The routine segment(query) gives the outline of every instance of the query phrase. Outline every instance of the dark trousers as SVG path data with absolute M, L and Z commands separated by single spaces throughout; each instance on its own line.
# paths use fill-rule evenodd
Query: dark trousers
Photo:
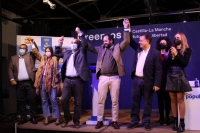
M 168 120 L 169 118 L 170 111 L 171 107 L 171 103 L 170 100 L 169 92 L 160 90 L 160 91 L 155 92 L 157 93 L 158 103 L 160 118 L 160 120 L 164 120 L 164 109 L 165 107 L 166 117 Z
M 145 88 L 144 84 L 145 84 L 143 79 L 141 78 L 136 77 L 133 79 L 132 94 L 132 104 L 131 113 L 132 123 L 138 123 L 140 120 L 139 116 L 140 112 L 140 103 L 143 95 L 144 101 L 144 110 L 143 114 L 142 121 L 143 124 L 150 123 L 150 120 L 152 108 L 152 102 L 154 93 L 153 88 L 153 86 L 146 86 L 149 88 Z
M 62 104 L 64 113 L 64 117 L 66 121 L 68 121 L 72 119 L 69 108 L 69 101 L 72 95 L 73 97 L 74 95 L 74 105 L 75 105 L 74 109 L 74 113 L 73 122 L 76 123 L 80 123 L 80 119 L 82 106 L 82 99 L 83 91 L 84 81 L 80 78 L 68 79 L 70 78 L 65 78 L 64 80 L 62 92 Z
M 30 113 L 31 117 L 34 117 L 36 113 L 37 109 L 37 104 L 36 100 L 37 100 L 36 96 L 36 92 L 35 88 L 33 84 L 33 81 L 29 80 L 25 80 L 27 81 L 18 81 L 17 84 L 17 98 L 18 106 L 21 118 L 26 119 L 26 100 L 30 101 L 29 102 L 30 108 Z

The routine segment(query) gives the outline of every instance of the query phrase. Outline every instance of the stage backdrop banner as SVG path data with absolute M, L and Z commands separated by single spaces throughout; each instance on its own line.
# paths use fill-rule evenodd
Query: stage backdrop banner
M 188 42 L 189 46 L 191 47 L 193 51 L 191 60 L 189 64 L 185 69 L 186 74 L 188 78 L 188 80 L 193 80 L 196 78 L 200 79 L 200 61 L 199 57 L 200 53 L 200 21 L 193 21 L 195 22 L 177 23 L 157 24 L 147 25 L 143 25 L 131 26 L 132 38 L 138 43 L 140 34 L 144 33 L 148 33 L 152 35 L 153 40 L 152 41 L 152 46 L 155 47 L 156 42 L 159 37 L 168 37 L 173 43 L 173 38 L 176 32 L 182 32 L 186 35 Z M 131 89 L 132 85 L 131 74 L 133 66 L 134 50 L 129 46 L 123 54 L 123 60 L 125 65 L 126 75 L 122 77 L 121 84 L 119 102 L 119 108 L 122 109 L 130 109 L 131 107 L 132 100 L 131 95 Z M 88 41 L 94 46 L 98 46 L 102 45 L 102 38 L 105 33 L 108 33 L 113 35 L 115 39 L 115 43 L 120 43 L 123 39 L 123 27 L 119 27 L 121 28 L 113 28 L 97 29 L 93 29 L 85 31 L 83 31 Z M 92 63 L 90 64 L 96 63 L 97 55 L 94 54 L 90 52 L 88 52 L 87 59 L 88 63 Z M 92 93 L 87 93 L 92 90 L 90 86 L 87 87 L 89 88 L 85 88 L 84 97 L 87 97 L 87 99 L 92 99 Z M 108 97 L 105 106 L 105 108 L 111 109 L 111 105 L 110 94 L 108 94 Z M 157 109 L 157 98 L 155 94 L 154 96 L 153 105 L 153 109 Z M 72 30 L 72 36 L 77 38 L 77 34 L 73 31 Z M 86 101 L 85 103 L 90 103 L 90 101 Z M 141 107 L 142 109 L 143 107 L 143 102 Z M 92 108 L 92 105 L 89 107 Z
M 58 44 L 58 40 L 60 37 L 43 36 L 31 36 L 34 40 L 38 47 L 41 54 L 42 55 L 46 54 L 45 53 L 45 47 L 50 46 L 55 50 L 55 46 Z M 32 46 L 31 46 L 29 41 L 27 40 L 26 39 L 27 36 L 21 35 L 17 35 L 17 55 L 19 52 L 19 45 L 22 44 L 27 44 L 28 48 L 28 52 L 30 52 L 32 50 Z M 66 49 L 70 49 L 70 45 L 73 38 L 74 37 L 64 37 L 64 40 L 62 48 L 63 48 L 63 53 Z M 37 101 L 38 106 L 37 104 L 37 113 L 40 114 L 42 113 L 41 104 L 41 102 L 39 98 Z M 63 62 L 62 58 L 60 58 L 59 63 L 59 72 Z M 26 107 L 27 109 L 27 113 L 31 112 L 30 111 L 30 107 L 28 103 Z M 37 59 L 35 65 L 37 69 L 37 66 L 38 68 L 39 62 Z

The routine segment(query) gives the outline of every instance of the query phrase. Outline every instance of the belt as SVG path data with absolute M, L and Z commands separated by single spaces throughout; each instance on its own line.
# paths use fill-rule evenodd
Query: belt
M 32 81 L 31 79 L 26 79 L 28 80 L 17 80 L 17 82 L 21 82 Z
M 141 76 L 134 75 L 138 78 L 143 79 L 145 77 Z
M 69 76 L 65 76 L 65 78 L 72 79 L 77 79 L 81 77 L 79 76 L 75 76 L 73 77 Z

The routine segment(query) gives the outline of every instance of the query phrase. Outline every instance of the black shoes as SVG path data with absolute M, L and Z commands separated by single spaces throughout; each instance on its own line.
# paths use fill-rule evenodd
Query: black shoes
M 133 129 L 134 128 L 138 126 L 138 123 L 131 123 L 127 126 L 127 130 Z
M 112 122 L 112 127 L 115 129 L 120 129 L 119 124 L 115 121 Z
M 32 117 L 30 121 L 31 121 L 32 124 L 38 124 L 37 120 L 34 118 L 36 117 Z
M 158 124 L 159 125 L 164 125 L 165 122 L 164 119 L 159 119 Z
M 21 124 L 27 123 L 27 118 L 22 118 L 18 123 L 18 125 L 23 125 Z M 36 120 L 33 116 L 30 120 L 32 124 L 38 124 L 37 120 Z
M 181 122 L 180 123 L 180 124 L 178 128 L 178 132 L 184 132 L 185 130 L 185 124 Z
M 70 121 L 66 120 L 62 123 L 61 127 L 63 128 L 67 126 L 69 122 Z
M 57 126 L 61 124 L 61 122 L 55 122 L 56 127 Z
M 145 123 L 143 124 L 146 131 L 148 131 L 152 130 L 151 125 L 150 127 L 150 123 Z
M 75 123 L 74 124 L 75 128 L 78 128 L 76 129 L 80 128 L 80 124 L 77 122 Z
M 103 122 L 102 121 L 98 121 L 95 127 L 95 129 L 99 129 L 99 128 L 103 127 Z
M 46 126 L 50 123 L 47 122 L 46 124 L 44 121 L 44 126 Z
M 173 130 L 176 131 L 178 130 L 178 120 L 174 120 L 174 123 Z
M 18 123 L 18 125 L 23 125 L 21 124 L 27 123 L 27 119 L 26 118 L 22 118 Z
M 170 121 L 169 123 L 170 119 L 168 118 L 166 118 L 164 124 L 164 125 L 168 125 L 166 126 L 170 125 Z

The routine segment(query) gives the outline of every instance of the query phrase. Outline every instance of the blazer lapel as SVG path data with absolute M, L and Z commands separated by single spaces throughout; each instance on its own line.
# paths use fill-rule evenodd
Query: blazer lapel
M 17 62 L 13 63 L 16 65 L 17 71 L 17 75 L 19 71 L 19 55 L 16 55 L 14 60 Z
M 150 58 L 152 54 L 152 47 L 150 47 L 150 48 L 145 61 L 144 67 L 144 69 L 146 65 Z
M 69 60 L 70 55 L 71 57 L 72 51 L 69 51 L 69 50 L 64 53 L 65 54 L 64 57 L 63 62 L 67 62 L 65 61 Z
M 76 59 L 76 58 L 78 54 L 80 51 L 80 49 L 78 49 L 74 54 L 74 64 Z
M 28 63 L 29 61 L 27 56 L 29 55 L 27 53 L 24 57 L 24 60 L 26 68 L 27 69 L 29 64 Z
M 101 58 L 101 65 L 106 51 L 106 48 L 103 48 Z

